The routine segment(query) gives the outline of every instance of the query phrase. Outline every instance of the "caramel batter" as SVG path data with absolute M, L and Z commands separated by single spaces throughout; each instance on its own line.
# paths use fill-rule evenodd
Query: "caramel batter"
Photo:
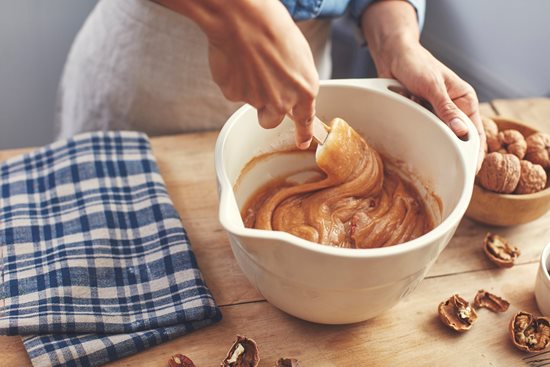
M 389 246 L 408 241 L 420 236 L 433 228 L 433 222 L 424 205 L 417 190 L 409 183 L 403 180 L 396 171 L 386 168 L 379 154 L 373 149 L 343 120 L 337 118 L 331 122 L 331 131 L 325 143 L 319 147 L 316 156 L 316 163 L 322 174 L 320 179 L 302 184 L 293 184 L 284 178 L 272 181 L 258 190 L 247 202 L 242 212 L 245 227 L 269 230 L 285 231 L 307 240 L 326 245 L 350 248 L 369 248 Z

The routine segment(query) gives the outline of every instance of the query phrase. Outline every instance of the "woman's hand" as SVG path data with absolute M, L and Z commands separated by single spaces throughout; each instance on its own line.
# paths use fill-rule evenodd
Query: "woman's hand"
M 436 115 L 451 128 L 454 133 L 460 137 L 464 136 L 469 132 L 463 116 L 467 116 L 475 125 L 481 141 L 480 154 L 478 165 L 479 170 L 485 153 L 485 135 L 479 111 L 479 105 L 475 91 L 472 87 L 439 61 L 418 42 L 419 34 L 415 12 L 411 5 L 403 1 L 379 1 L 368 7 L 363 14 L 362 20 L 364 24 L 363 28 L 379 77 L 394 78 L 401 82 L 411 93 L 426 100 L 431 104 Z
M 191 18 L 198 24 L 207 36 L 209 44 L 209 61 L 213 79 L 218 85 L 227 99 L 249 103 L 257 109 L 260 123 L 264 128 L 272 128 L 278 126 L 286 115 L 290 116 L 296 124 L 296 145 L 303 149 L 308 148 L 312 138 L 311 122 L 315 112 L 315 101 L 318 91 L 318 76 L 310 48 L 306 40 L 293 21 L 285 7 L 277 0 L 157 0 L 162 4 Z

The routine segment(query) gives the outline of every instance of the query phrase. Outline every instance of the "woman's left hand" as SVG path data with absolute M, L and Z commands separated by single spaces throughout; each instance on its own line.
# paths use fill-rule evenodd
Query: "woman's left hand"
M 431 104 L 434 112 L 457 136 L 462 137 L 468 133 L 468 128 L 464 120 L 468 118 L 474 123 L 481 141 L 478 164 L 478 171 L 481 166 L 486 150 L 485 134 L 480 116 L 478 99 L 473 88 L 437 59 L 420 44 L 415 12 L 411 5 L 402 1 L 381 1 L 375 3 L 367 8 L 363 15 L 364 32 L 368 42 L 370 51 L 380 77 L 397 79 L 410 93 L 427 101 Z

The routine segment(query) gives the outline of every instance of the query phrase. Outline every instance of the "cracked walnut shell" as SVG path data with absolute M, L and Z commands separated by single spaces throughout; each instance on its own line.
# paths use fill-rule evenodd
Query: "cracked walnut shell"
M 504 154 L 496 152 L 487 154 L 478 175 L 478 180 L 481 186 L 487 190 L 499 193 L 512 193 L 517 187 L 519 180 L 521 171 L 521 167 L 519 158 L 511 154 Z
M 259 352 L 256 342 L 254 340 L 241 336 L 237 336 L 237 340 L 233 344 L 228 352 L 226 358 L 222 361 L 221 367 L 257 367 L 260 361 Z
M 168 364 L 169 367 L 195 367 L 195 365 L 191 359 L 186 356 L 182 354 L 175 354 L 169 359 Z
M 299 363 L 297 359 L 293 358 L 280 358 L 277 362 L 276 367 L 299 367 L 300 364 Z
M 535 164 L 540 164 L 544 168 L 550 168 L 550 134 L 539 132 L 529 136 L 526 140 L 527 144 L 527 150 L 525 158 L 526 159 Z
M 523 135 L 518 131 L 514 129 L 507 129 L 499 132 L 497 136 L 500 146 L 497 151 L 501 153 L 507 153 L 512 154 L 516 156 L 521 159 L 525 156 L 527 148 L 527 143 Z
M 458 332 L 464 332 L 470 329 L 473 324 L 477 319 L 477 314 L 467 301 L 462 298 L 457 294 L 455 294 L 445 301 L 440 303 L 438 307 L 438 313 L 441 321 L 448 327 Z
M 489 232 L 485 237 L 483 243 L 484 247 L 484 251 L 488 258 L 494 263 L 500 267 L 512 267 L 517 259 L 521 253 L 519 249 L 515 246 L 509 243 L 507 239 L 503 237 Z
M 493 312 L 506 312 L 510 306 L 509 302 L 491 293 L 484 290 L 478 290 L 474 300 L 473 306 L 477 309 L 482 308 L 486 308 Z
M 520 165 L 521 169 L 519 181 L 514 193 L 519 194 L 528 194 L 538 192 L 542 190 L 546 187 L 547 176 L 546 172 L 542 166 L 537 164 L 534 164 L 526 160 L 521 160 Z
M 538 352 L 542 351 L 550 346 L 550 319 L 545 317 L 536 317 L 527 312 L 521 311 L 514 316 L 510 322 L 509 329 L 514 345 L 521 350 L 531 352 Z

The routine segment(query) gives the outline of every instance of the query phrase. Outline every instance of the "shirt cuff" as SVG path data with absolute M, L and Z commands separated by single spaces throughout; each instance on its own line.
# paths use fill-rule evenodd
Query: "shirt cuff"
M 295 21 L 309 20 L 314 18 L 335 17 L 343 15 L 347 9 L 349 4 L 349 0 L 345 1 L 339 0 L 281 0 L 281 2 L 288 10 L 290 14 Z
M 363 12 L 369 5 L 376 0 L 352 0 L 350 7 L 350 13 L 353 18 L 359 23 L 359 21 Z M 424 24 L 426 3 L 425 0 L 405 0 L 414 7 L 416 13 L 419 26 L 419 29 L 422 30 Z

